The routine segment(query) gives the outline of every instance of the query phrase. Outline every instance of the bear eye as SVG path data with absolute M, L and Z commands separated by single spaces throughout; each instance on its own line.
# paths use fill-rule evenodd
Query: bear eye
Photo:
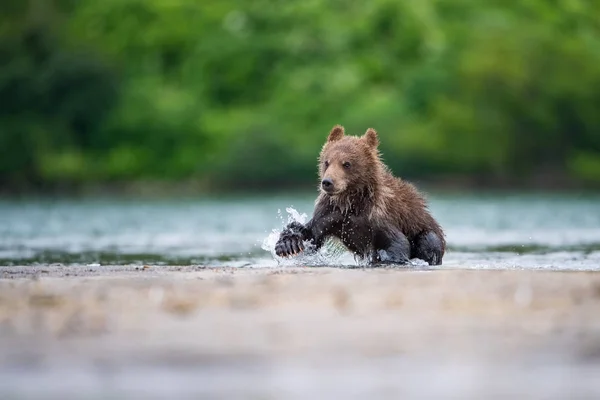
M 329 165 L 329 161 L 325 161 L 324 164 L 324 165 L 326 169 Z
M 343 167 L 347 169 L 350 168 L 351 164 L 351 163 L 346 161 L 346 162 L 343 163 Z

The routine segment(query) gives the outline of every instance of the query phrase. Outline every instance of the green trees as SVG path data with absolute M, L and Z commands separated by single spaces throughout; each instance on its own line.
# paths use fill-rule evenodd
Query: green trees
M 0 39 L 0 149 L 0 182 L 10 185 L 33 184 L 42 185 L 46 179 L 65 178 L 63 169 L 68 165 L 70 159 L 56 157 L 69 152 L 78 153 L 97 145 L 97 138 L 103 121 L 109 114 L 118 98 L 117 77 L 114 71 L 91 49 L 68 46 L 58 30 L 60 16 L 44 2 L 31 2 L 30 8 L 17 2 L 9 2 L 2 5 L 2 27 Z
M 600 67 L 600 3 L 582 0 L 477 1 L 473 0 L 434 0 L 349 2 L 316 0 L 261 0 L 250 2 L 227 0 L 116 0 L 94 1 L 6 0 L 0 13 L 0 86 L 0 182 L 5 185 L 95 182 L 148 179 L 175 180 L 193 178 L 226 187 L 314 182 L 316 155 L 330 127 L 339 122 L 358 135 L 371 125 L 380 132 L 386 162 L 399 174 L 415 177 L 462 175 L 496 179 L 526 178 L 542 173 L 600 184 Z

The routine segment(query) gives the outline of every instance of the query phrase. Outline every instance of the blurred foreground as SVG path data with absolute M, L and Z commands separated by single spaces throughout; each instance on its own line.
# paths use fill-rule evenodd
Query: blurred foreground
M 59 267 L 9 267 L 0 269 L 0 302 L 0 396 L 4 399 L 147 399 L 164 398 L 291 399 L 376 398 L 381 399 L 462 398 L 593 399 L 599 397 L 600 323 L 596 317 L 600 302 L 600 274 L 580 272 L 485 271 L 348 270 L 329 268 L 235 269 L 191 267 L 128 267 L 88 269 Z

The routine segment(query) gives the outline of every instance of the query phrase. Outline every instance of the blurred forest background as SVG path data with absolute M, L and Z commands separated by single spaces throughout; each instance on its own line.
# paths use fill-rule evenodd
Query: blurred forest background
M 194 182 L 199 188 L 223 190 L 316 186 L 316 157 L 332 125 L 342 123 L 350 134 L 361 134 L 370 126 L 380 133 L 384 158 L 397 175 L 425 181 L 496 185 L 600 186 L 600 1 L 594 0 L 327 0 L 2 0 L 0 7 L 0 184 L 4 191 L 41 190 L 139 182 Z

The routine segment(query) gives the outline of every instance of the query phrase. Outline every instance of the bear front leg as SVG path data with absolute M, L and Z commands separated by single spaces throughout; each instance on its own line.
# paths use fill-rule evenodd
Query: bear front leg
M 429 231 L 417 236 L 413 241 L 412 254 L 411 253 L 412 258 L 417 258 L 426 261 L 428 264 L 433 266 L 442 265 L 442 260 L 444 253 L 444 242 L 435 232 Z
M 281 257 L 288 257 L 299 253 L 305 251 L 304 242 L 308 240 L 311 244 L 311 251 L 318 251 L 324 243 L 327 237 L 340 231 L 343 218 L 341 213 L 330 208 L 327 202 L 322 201 L 317 204 L 313 218 L 304 225 L 297 222 L 290 223 L 282 233 L 275 247 L 276 254 Z
M 275 250 L 276 254 L 281 257 L 288 257 L 304 251 L 304 246 L 303 241 L 306 240 L 306 228 L 301 224 L 297 222 L 292 222 L 283 230 L 277 243 L 276 242 Z
M 410 243 L 404 234 L 398 231 L 389 231 L 387 232 L 379 232 L 375 235 L 374 242 L 374 252 L 372 262 L 372 264 L 393 264 L 404 265 L 410 262 Z

